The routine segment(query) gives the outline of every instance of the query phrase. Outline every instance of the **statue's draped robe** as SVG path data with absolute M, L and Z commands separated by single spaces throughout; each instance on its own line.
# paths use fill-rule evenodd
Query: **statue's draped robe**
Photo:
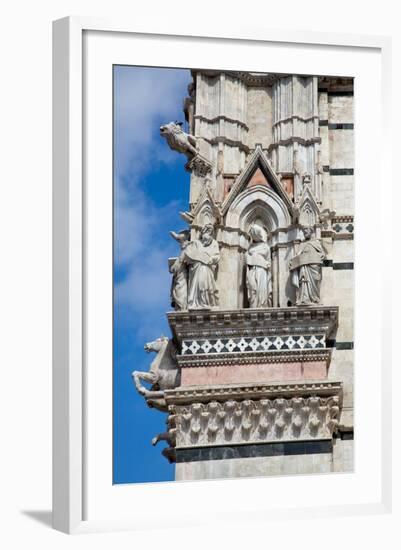
M 270 265 L 271 265 L 270 256 L 270 247 L 264 242 L 258 242 L 251 244 L 247 254 L 247 279 L 248 299 L 250 308 L 256 308 L 271 307 L 272 303 L 272 287 Z
M 188 280 L 188 270 L 184 260 L 185 260 L 185 256 L 183 252 L 181 252 L 180 256 L 176 259 L 170 270 L 173 275 L 171 290 L 171 296 L 172 306 L 177 310 L 187 310 Z
M 185 260 L 189 267 L 188 296 L 188 309 L 210 309 L 218 305 L 218 292 L 215 279 L 215 274 L 220 256 L 218 244 L 216 240 L 212 239 L 210 244 L 205 245 L 199 240 L 191 242 L 185 249 Z
M 320 287 L 322 275 L 321 276 L 322 269 L 321 265 L 325 257 L 325 253 L 321 243 L 318 239 L 313 240 L 308 240 L 301 243 L 298 256 L 307 256 L 314 255 L 320 257 L 321 263 L 303 265 L 293 272 L 293 282 L 297 289 L 297 305 L 303 305 L 318 304 L 320 301 Z

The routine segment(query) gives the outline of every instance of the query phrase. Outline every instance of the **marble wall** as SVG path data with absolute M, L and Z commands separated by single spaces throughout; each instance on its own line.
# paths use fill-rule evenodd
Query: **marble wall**
M 227 449 L 228 456 L 189 457 L 177 449 L 176 479 L 201 479 L 283 474 L 352 471 L 353 441 L 354 287 L 354 127 L 352 79 L 274 75 L 208 71 L 193 71 L 194 89 L 191 100 L 193 105 L 190 131 L 199 141 L 199 152 L 214 166 L 210 175 L 215 210 L 220 212 L 216 224 L 216 237 L 220 247 L 220 259 L 217 276 L 221 310 L 247 309 L 244 257 L 248 246 L 247 233 L 252 220 L 257 219 L 267 228 L 272 257 L 273 289 L 273 306 L 280 309 L 295 305 L 295 291 L 290 279 L 289 264 L 303 238 L 299 226 L 307 220 L 313 226 L 316 239 L 320 237 L 326 253 L 322 269 L 320 300 L 321 306 L 338 306 L 338 327 L 325 343 L 331 354 L 329 365 L 316 363 L 311 378 L 342 383 L 342 407 L 339 422 L 339 433 L 330 443 L 330 449 L 323 446 L 315 453 L 312 448 L 305 454 L 287 454 L 280 448 L 275 456 L 263 455 L 261 448 L 244 457 L 239 451 Z M 246 383 L 246 376 L 252 371 L 258 382 L 280 379 L 297 381 L 302 363 L 289 362 L 285 365 L 257 365 L 222 371 L 218 367 L 186 368 L 182 378 L 182 386 L 222 385 Z M 194 210 L 204 193 L 205 179 L 192 172 L 190 195 L 190 212 Z

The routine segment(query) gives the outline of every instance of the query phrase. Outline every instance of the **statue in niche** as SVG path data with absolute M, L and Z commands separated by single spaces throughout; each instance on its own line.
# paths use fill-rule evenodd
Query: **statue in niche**
M 190 241 L 190 230 L 184 230 L 177 233 L 171 230 L 170 234 L 180 245 L 181 251 L 179 257 L 175 259 L 173 263 L 170 266 L 170 271 L 173 275 L 171 289 L 171 305 L 176 310 L 187 310 L 188 288 L 188 267 L 185 261 L 184 251 Z
M 313 239 L 313 229 L 305 226 L 302 230 L 305 239 L 301 244 L 297 255 L 291 259 L 289 266 L 291 273 L 292 284 L 296 287 L 296 306 L 319 304 L 320 300 L 320 290 L 322 275 L 322 264 L 326 255 L 321 242 L 319 239 Z
M 188 291 L 187 306 L 189 310 L 209 310 L 218 306 L 218 292 L 215 278 L 220 257 L 219 246 L 217 242 L 213 237 L 214 229 L 212 224 L 206 224 L 201 228 L 200 238 L 190 242 L 188 244 L 182 252 L 183 260 L 188 266 Z
M 264 228 L 255 222 L 250 228 L 249 233 L 252 240 L 246 255 L 247 273 L 246 278 L 248 302 L 250 308 L 264 308 L 272 306 L 272 292 L 270 248 L 267 243 L 267 234 Z

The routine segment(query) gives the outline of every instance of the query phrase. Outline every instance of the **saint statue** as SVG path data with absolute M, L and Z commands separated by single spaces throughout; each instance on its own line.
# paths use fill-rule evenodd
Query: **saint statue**
M 218 243 L 213 237 L 213 224 L 206 224 L 201 230 L 200 238 L 190 242 L 183 251 L 183 258 L 189 269 L 188 282 L 188 295 L 187 306 L 189 310 L 208 310 L 218 306 L 218 292 L 215 278 L 220 255 Z
M 254 222 L 249 231 L 251 239 L 251 243 L 246 255 L 247 273 L 246 279 L 248 300 L 250 308 L 263 308 L 272 306 L 272 294 L 271 269 L 270 249 L 267 243 L 267 234 L 263 227 Z
M 184 251 L 190 241 L 190 230 L 184 230 L 177 233 L 171 230 L 170 235 L 179 242 L 181 250 L 179 257 L 174 260 L 170 267 L 170 271 L 173 275 L 171 289 L 171 305 L 176 310 L 187 310 L 188 288 L 188 267 L 185 261 Z
M 312 239 L 313 231 L 311 227 L 305 227 L 302 229 L 305 240 L 301 244 L 297 255 L 290 260 L 289 268 L 292 274 L 292 282 L 297 289 L 296 296 L 296 305 L 308 305 L 319 304 L 320 300 L 320 289 L 322 274 L 322 264 L 325 257 L 325 252 L 319 239 Z

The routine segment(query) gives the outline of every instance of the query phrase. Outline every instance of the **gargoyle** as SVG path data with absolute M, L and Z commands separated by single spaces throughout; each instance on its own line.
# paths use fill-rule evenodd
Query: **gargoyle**
M 183 131 L 181 122 L 171 122 L 160 127 L 160 135 L 166 139 L 168 144 L 171 149 L 179 152 L 185 154 L 189 161 L 193 159 L 198 153 L 198 146 L 196 138 L 190 134 L 188 134 Z

